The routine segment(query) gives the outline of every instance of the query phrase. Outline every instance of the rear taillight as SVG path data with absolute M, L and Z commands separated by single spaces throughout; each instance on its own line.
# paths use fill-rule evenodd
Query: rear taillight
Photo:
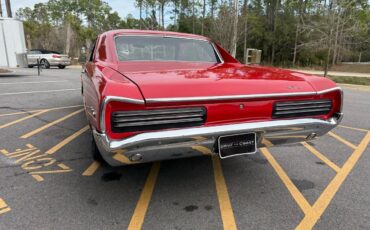
M 55 58 L 61 58 L 61 56 L 56 54 L 53 54 L 52 57 Z

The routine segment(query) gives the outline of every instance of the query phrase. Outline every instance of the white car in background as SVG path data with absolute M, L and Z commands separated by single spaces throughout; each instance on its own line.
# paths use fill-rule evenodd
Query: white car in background
M 67 66 L 71 64 L 70 56 L 69 58 L 68 55 L 64 54 L 60 54 L 59 52 L 46 50 L 42 49 L 33 49 L 27 52 L 28 67 L 31 68 L 35 66 L 37 66 L 37 59 L 39 59 L 40 64 L 41 68 L 49 69 L 51 65 L 52 66 L 56 66 L 61 69 L 63 69 Z

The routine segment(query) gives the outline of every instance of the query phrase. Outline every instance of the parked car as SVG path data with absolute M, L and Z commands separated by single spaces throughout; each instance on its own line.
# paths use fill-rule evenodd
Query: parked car
M 311 140 L 325 134 L 339 124 L 342 118 L 342 90 L 333 82 L 326 78 L 276 68 L 241 64 L 221 47 L 208 38 L 196 35 L 162 31 L 112 30 L 101 34 L 97 39 L 81 78 L 83 98 L 86 113 L 93 135 L 93 148 L 92 153 L 95 158 L 101 157 L 112 166 L 180 158 L 212 154 L 224 158 L 255 153 L 258 148 Z
M 37 59 L 39 59 L 40 65 L 42 68 L 46 68 L 47 69 L 51 67 L 49 66 L 58 66 L 58 68 L 63 69 L 67 66 L 71 64 L 71 61 L 68 55 L 59 53 L 60 52 L 46 50 L 42 49 L 33 49 L 29 51 L 28 50 L 27 57 L 28 63 L 28 67 L 31 68 L 37 65 Z

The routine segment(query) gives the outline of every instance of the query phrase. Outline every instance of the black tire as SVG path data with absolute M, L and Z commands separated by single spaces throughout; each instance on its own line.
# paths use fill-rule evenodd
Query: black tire
M 59 65 L 58 67 L 59 69 L 63 69 L 67 66 L 63 65 Z
M 95 160 L 99 162 L 105 163 L 105 162 L 95 142 L 94 137 L 92 137 L 91 153 L 94 160 Z
M 42 59 L 40 62 L 40 64 L 41 68 L 45 69 L 49 69 L 50 68 L 50 64 L 49 63 L 46 59 Z
M 33 68 L 35 66 L 31 65 L 28 65 L 28 68 Z

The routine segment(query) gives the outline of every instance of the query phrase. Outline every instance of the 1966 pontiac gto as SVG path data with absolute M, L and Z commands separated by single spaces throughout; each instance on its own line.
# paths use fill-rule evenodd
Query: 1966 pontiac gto
M 188 157 L 207 154 L 217 155 L 222 158 L 255 153 L 259 147 L 263 147 L 305 141 L 323 135 L 335 127 L 342 120 L 342 90 L 329 79 L 276 68 L 242 65 L 217 44 L 205 37 L 197 35 L 160 31 L 115 30 L 106 32 L 100 35 L 82 74 L 82 92 L 86 113 L 93 135 L 93 144 L 92 153 L 95 158 L 101 157 L 112 166 Z

